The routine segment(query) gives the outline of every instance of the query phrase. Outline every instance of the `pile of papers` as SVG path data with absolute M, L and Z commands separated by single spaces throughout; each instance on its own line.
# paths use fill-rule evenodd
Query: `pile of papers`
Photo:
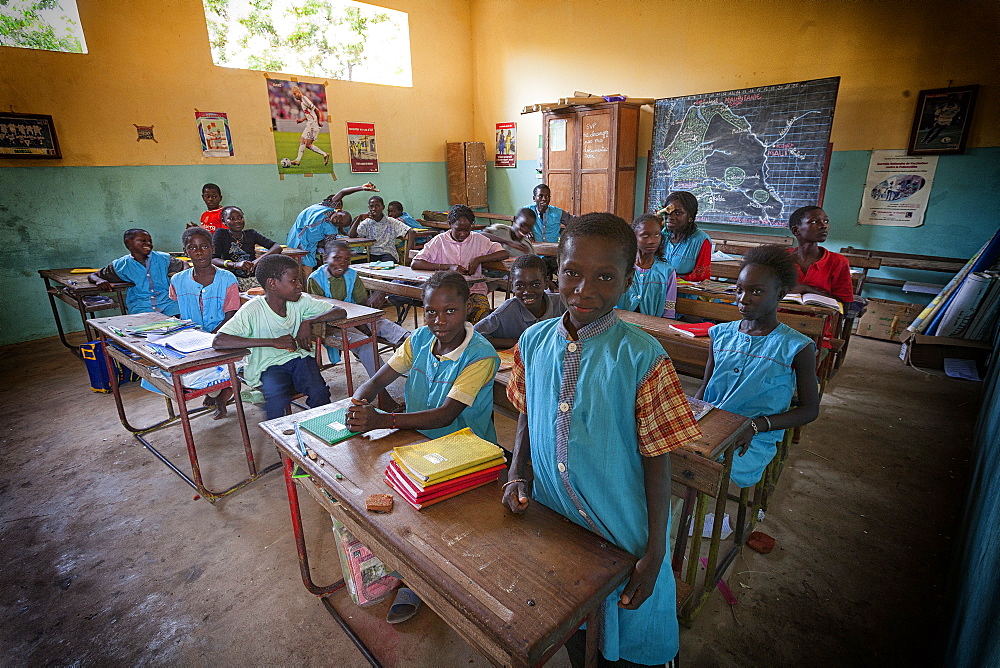
M 385 482 L 417 510 L 483 485 L 496 481 L 506 465 L 503 449 L 478 437 L 470 429 L 466 428 L 452 434 L 427 442 L 394 448 L 391 460 L 385 471 Z

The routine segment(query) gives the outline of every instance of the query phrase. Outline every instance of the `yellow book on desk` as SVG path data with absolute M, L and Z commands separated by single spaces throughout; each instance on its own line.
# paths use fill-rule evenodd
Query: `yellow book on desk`
M 402 472 L 411 478 L 415 484 L 421 487 L 426 487 L 432 484 L 438 484 L 464 476 L 469 475 L 500 465 L 506 464 L 506 457 L 501 455 L 484 463 L 467 468 L 442 477 L 432 479 L 428 482 L 416 477 L 418 475 L 409 469 L 403 461 L 393 452 L 390 456 L 397 464 Z
M 394 454 L 416 478 L 424 482 L 435 481 L 455 473 L 464 472 L 473 467 L 502 457 L 503 453 L 499 447 L 475 435 L 468 427 L 452 434 L 422 443 L 394 448 Z

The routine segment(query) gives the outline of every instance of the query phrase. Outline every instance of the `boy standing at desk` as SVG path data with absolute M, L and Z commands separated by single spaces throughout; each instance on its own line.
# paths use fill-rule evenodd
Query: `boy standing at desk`
M 123 239 L 129 254 L 117 259 L 99 271 L 89 274 L 88 280 L 104 291 L 111 290 L 111 282 L 131 282 L 135 285 L 125 292 L 126 308 L 129 314 L 156 311 L 168 316 L 177 316 L 180 312 L 177 302 L 169 296 L 169 276 L 186 268 L 184 262 L 164 252 L 154 251 L 151 236 L 146 230 L 135 228 L 124 231 Z
M 222 325 L 212 344 L 216 349 L 249 348 L 244 380 L 252 387 L 261 387 L 265 399 L 264 408 L 267 420 L 283 416 L 295 390 L 306 395 L 309 408 L 330 403 L 330 392 L 311 353 L 311 325 L 345 318 L 347 311 L 303 294 L 298 265 L 292 258 L 282 255 L 269 255 L 260 259 L 255 273 L 266 294 L 244 304 L 232 319 Z
M 564 230 L 559 247 L 559 292 L 568 309 L 561 318 L 544 321 L 528 329 L 519 340 L 507 396 L 520 412 L 513 456 L 502 502 L 517 514 L 529 505 L 525 477 L 529 456 L 534 470 L 533 495 L 538 501 L 632 553 L 639 559 L 628 582 L 617 589 L 602 605 L 601 653 L 607 661 L 623 660 L 642 665 L 664 665 L 676 658 L 679 646 L 674 581 L 669 559 L 670 451 L 701 437 L 669 357 L 651 336 L 620 321 L 612 309 L 631 283 L 638 242 L 629 224 L 610 213 L 589 213 L 575 220 Z M 566 646 L 575 665 L 580 658 L 584 635 L 578 632 Z

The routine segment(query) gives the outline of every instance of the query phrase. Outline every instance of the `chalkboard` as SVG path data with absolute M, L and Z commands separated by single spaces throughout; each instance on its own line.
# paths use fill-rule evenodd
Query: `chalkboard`
M 698 220 L 704 222 L 772 227 L 786 226 L 789 214 L 802 205 L 817 205 L 822 187 L 832 122 L 840 78 L 836 77 L 801 82 L 656 100 L 655 107 L 651 165 L 649 169 L 649 209 L 658 210 L 669 192 L 681 190 L 691 191 L 699 200 Z

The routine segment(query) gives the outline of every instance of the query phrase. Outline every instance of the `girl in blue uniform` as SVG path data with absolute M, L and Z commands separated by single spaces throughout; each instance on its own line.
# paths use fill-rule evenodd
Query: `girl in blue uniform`
M 812 340 L 777 320 L 778 302 L 797 282 L 796 267 L 788 251 L 777 246 L 761 246 L 746 252 L 736 284 L 737 306 L 744 319 L 715 325 L 708 331 L 712 344 L 702 386 L 696 396 L 722 409 L 749 417 L 755 436 L 734 460 L 731 480 L 740 487 L 748 487 L 757 483 L 776 453 L 776 444 L 783 438 L 784 430 L 811 422 L 817 417 L 819 401 L 815 369 L 816 351 Z M 798 405 L 789 409 L 792 399 L 797 393 Z
M 665 200 L 663 206 L 657 213 L 665 221 L 664 233 L 666 237 L 665 259 L 675 269 L 680 278 L 694 282 L 710 279 L 711 254 L 712 250 L 711 241 L 706 233 L 699 229 L 695 221 L 698 210 L 698 200 L 692 193 L 684 191 L 677 191 L 669 194 Z
M 627 583 L 618 587 L 601 605 L 600 651 L 607 662 L 623 660 L 642 665 L 662 665 L 674 661 L 679 646 L 674 582 L 668 545 L 670 478 L 669 452 L 701 437 L 669 357 L 650 335 L 619 320 L 613 308 L 631 283 L 637 246 L 635 234 L 624 220 L 609 213 L 589 213 L 571 222 L 562 233 L 559 250 L 559 292 L 568 310 L 562 317 L 543 321 L 527 329 L 519 340 L 507 395 L 520 413 L 516 441 L 502 502 L 517 514 L 524 511 L 529 503 L 526 480 L 529 457 L 533 473 L 532 494 L 534 499 L 639 558 Z M 584 640 L 581 632 L 566 645 L 576 666 Z
M 651 214 L 645 214 L 635 219 L 632 225 L 637 241 L 638 247 L 632 284 L 619 301 L 617 308 L 665 318 L 674 318 L 677 288 L 675 269 L 664 260 L 664 236 L 662 232 L 660 218 Z
M 438 271 L 424 284 L 423 291 L 425 326 L 418 329 L 398 348 L 391 359 L 374 376 L 355 391 L 347 414 L 348 428 L 360 432 L 383 428 L 415 429 L 430 438 L 437 438 L 468 427 L 480 437 L 493 443 L 497 442 L 493 419 L 493 380 L 499 365 L 499 358 L 490 343 L 467 322 L 470 292 L 465 276 L 453 271 Z M 405 389 L 406 413 L 377 413 L 370 404 L 390 383 L 408 373 Z

